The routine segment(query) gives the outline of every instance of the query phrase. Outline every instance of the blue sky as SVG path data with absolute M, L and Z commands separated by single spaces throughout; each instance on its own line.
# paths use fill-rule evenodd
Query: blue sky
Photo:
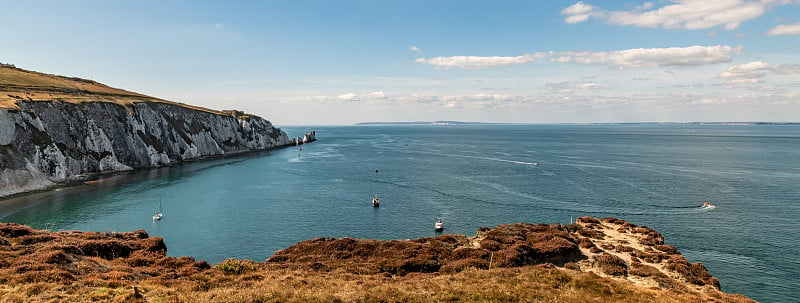
M 386 0 L 328 1 L 0 1 L 3 16 L 0 20 L 0 62 L 47 73 L 87 78 L 156 97 L 218 109 L 239 109 L 262 116 L 279 125 L 333 125 L 372 121 L 416 121 L 449 120 L 495 122 L 550 123 L 673 121 L 800 121 L 800 0 L 562 1 L 390 1 Z

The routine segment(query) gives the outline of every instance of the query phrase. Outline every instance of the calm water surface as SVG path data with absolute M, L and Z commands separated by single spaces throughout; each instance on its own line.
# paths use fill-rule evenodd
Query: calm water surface
M 795 226 L 800 213 L 800 126 L 614 125 L 518 125 L 512 126 L 379 126 L 315 127 L 320 141 L 308 145 L 262 153 L 256 156 L 221 159 L 111 177 L 99 183 L 37 194 L 0 202 L 0 221 L 22 223 L 53 230 L 127 231 L 142 229 L 165 239 L 170 256 L 189 255 L 215 263 L 230 257 L 263 261 L 276 251 L 302 240 L 325 236 L 394 239 L 434 236 L 433 221 L 442 217 L 448 233 L 474 234 L 476 228 L 514 222 L 566 223 L 577 216 L 614 216 L 658 230 L 692 262 L 703 262 L 714 276 L 720 278 L 724 292 L 739 292 L 763 302 L 800 302 L 800 246 Z M 164 220 L 152 222 L 160 198 L 163 202 Z M 377 194 L 382 199 L 380 209 L 371 208 L 371 198 Z M 291 135 L 298 135 L 311 128 L 284 128 Z M 713 211 L 698 208 L 706 200 L 718 206 Z

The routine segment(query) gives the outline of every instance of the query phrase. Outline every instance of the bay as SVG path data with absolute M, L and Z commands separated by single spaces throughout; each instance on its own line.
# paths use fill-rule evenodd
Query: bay
M 187 163 L 165 168 L 114 175 L 90 184 L 24 196 L 0 202 L 0 221 L 21 223 L 52 230 L 125 231 L 144 229 L 152 236 L 164 237 L 170 256 L 190 255 L 214 263 L 230 257 L 263 261 L 276 251 L 300 241 L 320 237 L 399 239 L 435 236 L 432 223 L 439 217 L 445 222 L 445 232 L 473 235 L 479 227 L 518 222 L 567 223 L 578 216 L 615 217 L 659 230 L 669 244 L 677 247 L 690 262 L 702 262 L 721 282 L 723 291 L 744 294 L 762 302 L 800 301 L 800 261 L 800 246 L 794 226 L 800 212 L 800 127 L 775 125 L 685 125 L 632 124 L 628 125 L 475 125 L 314 127 L 319 142 L 250 155 Z M 308 127 L 284 128 L 291 137 L 312 130 Z M 151 218 L 162 200 L 164 219 L 153 222 Z M 371 199 L 376 194 L 382 199 L 380 208 L 372 208 Z M 706 201 L 717 206 L 712 210 L 699 208 Z

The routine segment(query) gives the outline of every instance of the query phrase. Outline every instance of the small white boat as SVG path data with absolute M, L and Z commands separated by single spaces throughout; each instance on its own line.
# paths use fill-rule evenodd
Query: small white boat
M 701 208 L 706 209 L 714 209 L 717 207 L 712 204 L 708 202 L 705 202 L 701 207 Z
M 539 163 L 538 162 L 534 162 L 533 165 L 535 166 L 539 166 Z
M 376 194 L 375 197 L 373 197 L 372 201 L 373 207 L 379 207 L 380 205 L 380 201 Z
M 434 227 L 436 232 L 440 232 L 443 231 L 443 223 L 441 219 L 440 218 L 436 220 Z
M 161 206 L 161 199 L 159 196 L 159 210 L 156 214 L 152 216 L 153 221 L 156 221 L 162 219 L 163 216 Z

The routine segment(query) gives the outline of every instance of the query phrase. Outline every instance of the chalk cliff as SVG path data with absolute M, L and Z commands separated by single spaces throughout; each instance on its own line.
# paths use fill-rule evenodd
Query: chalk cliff
M 237 111 L 215 111 L 162 100 L 108 87 L 93 81 L 42 74 L 5 66 L 0 68 L 0 92 L 5 102 L 0 110 L 0 197 L 44 188 L 61 182 L 84 178 L 88 174 L 120 171 L 167 165 L 182 161 L 226 154 L 267 149 L 313 141 L 315 136 L 311 132 L 303 138 L 292 138 L 265 119 Z

